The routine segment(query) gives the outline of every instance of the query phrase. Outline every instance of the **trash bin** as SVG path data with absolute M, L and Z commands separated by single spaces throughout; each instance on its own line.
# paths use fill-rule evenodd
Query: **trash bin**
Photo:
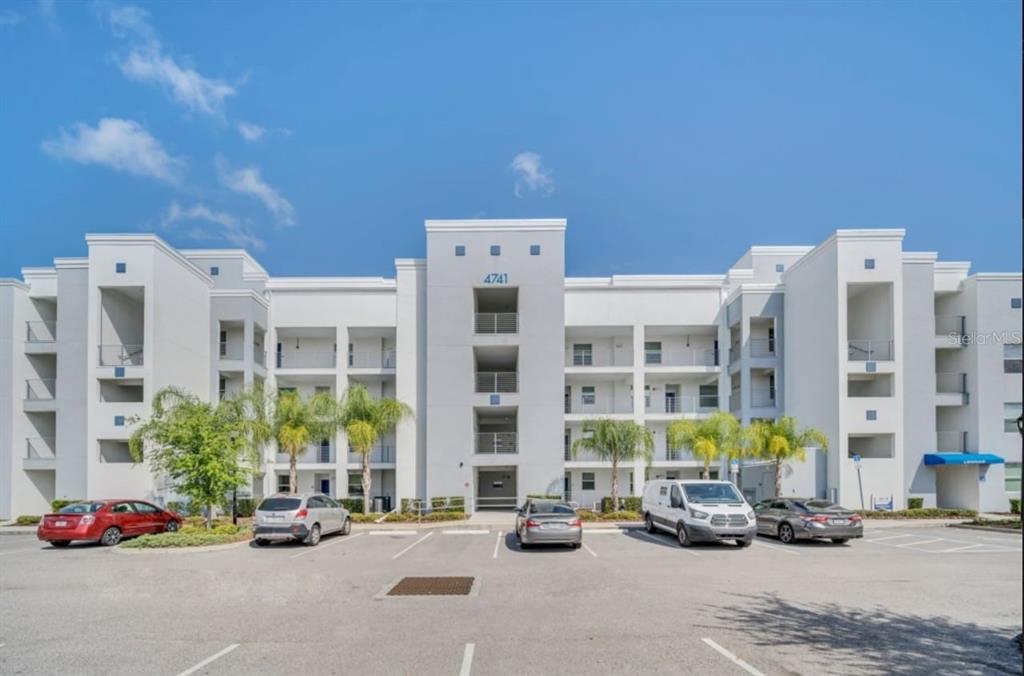
M 382 497 L 374 497 L 373 500 L 373 511 L 378 513 L 384 511 L 384 501 Z

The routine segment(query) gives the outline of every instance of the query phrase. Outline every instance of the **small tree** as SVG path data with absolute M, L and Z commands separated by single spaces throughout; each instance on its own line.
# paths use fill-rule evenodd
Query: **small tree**
M 667 447 L 673 451 L 686 448 L 703 463 L 703 479 L 710 480 L 710 465 L 725 456 L 730 459 L 739 459 L 745 452 L 741 425 L 734 415 L 724 412 L 715 412 L 706 419 L 696 420 L 677 420 L 669 424 L 666 434 Z
M 649 429 L 632 421 L 598 418 L 584 421 L 582 427 L 583 436 L 573 442 L 571 449 L 574 458 L 582 451 L 592 452 L 599 460 L 611 462 L 612 473 L 611 496 L 613 511 L 619 511 L 618 484 L 618 466 L 620 462 L 642 458 L 649 463 L 653 454 L 654 442 L 652 433 Z
M 280 451 L 288 455 L 289 461 L 289 491 L 293 493 L 297 492 L 297 459 L 313 441 L 331 436 L 335 430 L 335 418 L 337 414 L 337 403 L 329 393 L 318 393 L 307 399 L 293 390 L 278 392 L 277 398 L 271 398 L 272 410 L 270 429 Z
M 745 434 L 753 455 L 774 462 L 775 466 L 775 496 L 781 495 L 781 480 L 783 463 L 790 460 L 804 461 L 806 448 L 810 447 L 828 450 L 828 440 L 825 434 L 814 428 L 798 429 L 797 421 L 793 417 L 785 416 L 776 421 L 758 421 L 748 427 Z
M 171 387 L 160 390 L 153 399 L 151 417 L 136 428 L 129 439 L 129 449 L 134 462 L 148 461 L 152 471 L 169 476 L 178 492 L 206 509 L 206 526 L 211 528 L 214 505 L 219 504 L 224 495 L 249 481 L 258 459 L 246 436 L 246 426 L 235 417 L 228 406 L 208 404 L 185 390 Z M 130 423 L 141 422 L 136 416 Z
M 358 383 L 349 387 L 338 405 L 338 412 L 335 422 L 336 426 L 344 430 L 349 444 L 355 452 L 361 456 L 362 464 L 362 481 L 364 513 L 370 513 L 370 497 L 372 481 L 370 469 L 370 459 L 373 448 L 379 439 L 395 428 L 402 420 L 413 417 L 413 413 L 411 408 L 398 400 L 386 397 L 374 398 L 364 385 Z

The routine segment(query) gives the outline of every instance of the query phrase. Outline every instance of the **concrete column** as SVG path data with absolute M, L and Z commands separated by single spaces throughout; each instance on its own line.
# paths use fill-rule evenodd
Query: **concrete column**
M 330 470 L 333 474 L 333 478 L 337 497 L 348 497 L 348 470 L 347 466 L 348 454 L 348 444 L 344 433 L 339 429 L 332 438 L 332 442 L 335 452 L 335 460 Z M 336 399 L 341 399 L 348 388 L 348 326 L 338 325 L 336 329 L 336 373 L 334 390 L 333 394 Z
M 250 318 L 244 319 L 243 332 L 243 385 L 247 388 L 251 387 L 254 381 L 253 369 L 254 351 L 254 339 L 255 333 L 253 320 Z
M 641 425 L 645 425 L 645 374 L 644 370 L 645 354 L 644 348 L 645 336 L 645 326 L 637 323 L 633 328 L 633 420 Z M 643 460 L 637 460 L 631 465 L 634 476 L 633 487 L 633 496 L 641 496 L 645 475 L 646 464 Z

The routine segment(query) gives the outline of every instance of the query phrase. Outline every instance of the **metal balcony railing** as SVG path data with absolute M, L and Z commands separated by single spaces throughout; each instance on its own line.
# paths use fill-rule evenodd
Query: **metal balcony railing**
M 753 388 L 751 391 L 751 406 L 754 408 L 770 408 L 775 406 L 776 400 L 776 392 L 774 387 L 768 388 Z
M 682 413 L 695 413 L 718 409 L 718 395 L 714 395 L 689 395 L 664 398 L 663 402 L 652 405 L 648 405 L 644 408 L 647 413 L 665 413 L 669 414 Z
M 518 452 L 517 432 L 476 432 L 475 450 L 477 454 L 509 454 Z
M 518 333 L 519 329 L 518 313 L 511 312 L 509 313 L 476 313 L 474 317 L 474 332 L 477 334 L 514 334 Z
M 751 357 L 771 357 L 775 355 L 775 338 L 753 338 L 749 341 Z
M 476 393 L 516 393 L 518 390 L 518 373 L 514 371 L 507 372 L 477 372 L 475 375 L 475 389 Z
M 26 321 L 26 341 L 30 343 L 51 343 L 56 341 L 56 321 Z
M 276 353 L 276 368 L 283 369 L 310 368 L 334 368 L 336 364 L 336 353 L 332 351 L 296 350 L 295 351 L 281 352 Z
M 617 404 L 612 401 L 604 399 L 595 399 L 592 403 L 588 403 L 579 399 L 565 402 L 565 413 L 570 414 L 592 415 L 609 414 L 627 414 L 632 413 L 632 402 L 625 404 Z
M 319 463 L 330 463 L 334 462 L 331 444 L 314 443 L 309 445 L 307 451 L 314 458 L 314 462 Z
M 606 351 L 600 351 L 596 353 L 592 350 L 583 350 L 567 349 L 566 354 L 565 365 L 572 367 L 607 367 L 611 366 L 618 367 L 632 367 L 632 358 L 631 354 L 617 359 L 614 352 Z
M 244 358 L 244 352 L 243 345 L 239 343 L 230 341 L 221 341 L 219 344 L 219 356 L 221 359 L 240 360 Z
M 51 459 L 55 457 L 55 437 L 51 436 L 47 437 L 28 437 L 26 440 L 26 458 L 31 459 Z
M 848 343 L 848 361 L 891 361 L 894 359 L 893 340 L 850 340 Z
M 143 365 L 144 345 L 120 344 L 98 345 L 99 357 L 99 364 L 102 366 L 136 366 Z
M 962 337 L 966 335 L 966 317 L 962 315 L 937 315 L 935 318 L 935 336 Z
M 26 400 L 51 400 L 55 399 L 56 387 L 56 379 L 26 379 Z
M 380 442 L 374 446 L 370 454 L 370 463 L 395 463 L 394 441 L 388 441 L 386 442 Z M 362 463 L 362 455 L 349 446 L 348 453 L 348 463 Z
M 718 366 L 718 351 L 713 348 L 681 348 L 677 349 L 645 350 L 645 366 Z
M 394 350 L 383 350 L 379 351 L 361 351 L 353 352 L 348 354 L 348 366 L 351 368 L 384 368 L 386 369 L 395 368 L 396 364 L 396 356 Z
M 967 373 L 940 373 L 936 373 L 936 392 L 940 394 L 967 394 Z
M 937 450 L 941 452 L 967 452 L 967 431 L 937 431 Z

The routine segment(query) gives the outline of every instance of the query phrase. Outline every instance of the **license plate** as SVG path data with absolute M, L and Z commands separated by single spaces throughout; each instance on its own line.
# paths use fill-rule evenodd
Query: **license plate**
M 561 523 L 550 523 L 546 524 L 542 524 L 542 528 L 549 529 L 564 529 L 568 527 L 567 524 Z
M 66 527 L 69 523 L 65 520 L 59 520 L 54 523 L 55 527 Z
M 848 525 L 848 520 L 846 519 L 831 519 L 830 523 L 833 525 Z

